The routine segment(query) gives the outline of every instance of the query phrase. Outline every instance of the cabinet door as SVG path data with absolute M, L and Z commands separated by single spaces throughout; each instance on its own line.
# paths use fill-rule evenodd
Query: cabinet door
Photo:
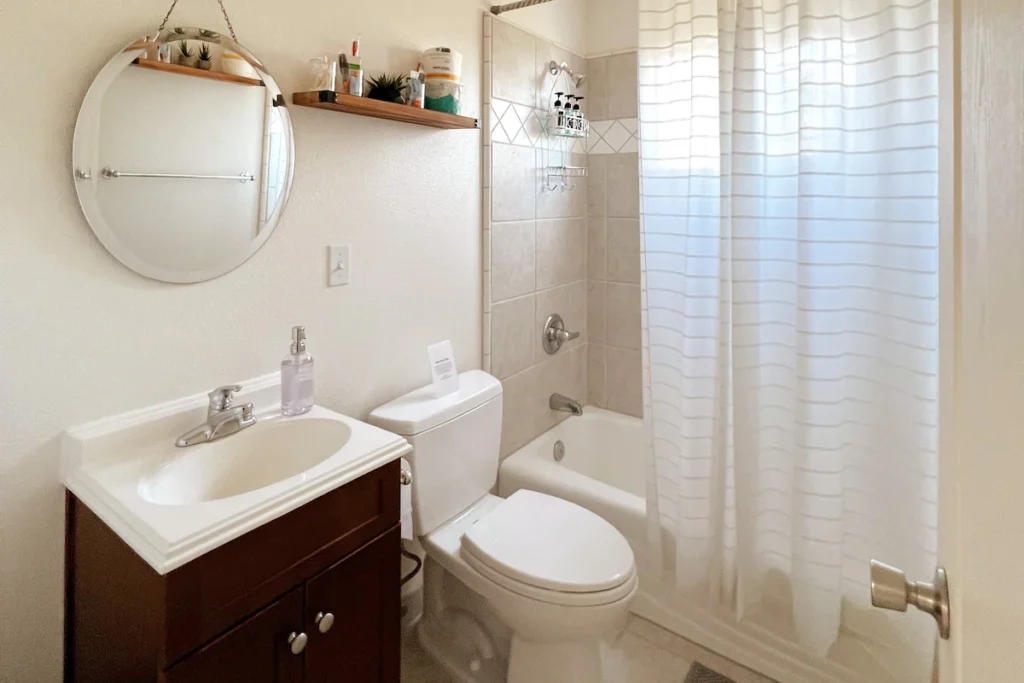
M 306 674 L 306 683 L 398 683 L 400 672 L 400 573 L 401 569 L 400 530 L 398 526 L 308 581 L 306 591 L 305 623 L 309 639 Z M 317 625 L 318 614 L 333 616 L 322 618 Z M 325 620 L 334 622 L 327 629 Z
M 291 633 L 299 634 L 302 630 L 302 588 L 297 588 L 188 657 L 167 671 L 164 680 L 168 683 L 303 683 L 304 653 L 293 654 L 288 640 Z

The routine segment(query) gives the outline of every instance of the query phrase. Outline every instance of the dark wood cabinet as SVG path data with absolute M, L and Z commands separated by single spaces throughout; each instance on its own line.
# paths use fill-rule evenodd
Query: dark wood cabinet
M 399 654 L 397 649 L 400 637 L 400 578 L 394 569 L 393 557 L 400 554 L 400 530 L 394 529 L 364 548 L 360 553 L 333 566 L 306 584 L 306 621 L 310 639 L 307 651 L 307 668 L 306 683 L 338 683 L 340 672 L 345 672 L 343 679 L 363 683 L 391 683 L 399 679 Z M 331 615 L 333 624 L 325 633 L 321 633 L 317 621 L 325 615 Z
M 304 679 L 304 659 L 292 653 L 288 641 L 291 634 L 298 636 L 296 625 L 301 623 L 302 607 L 302 590 L 297 588 L 202 648 L 166 672 L 165 683 L 302 683 Z
M 399 683 L 400 578 L 399 467 L 397 460 L 371 472 L 164 575 L 158 574 L 70 492 L 67 501 L 65 652 L 65 682 L 73 683 L 316 683 L 349 679 L 363 683 Z M 289 646 L 291 633 L 306 640 L 303 648 Z M 330 628 L 316 620 L 319 613 L 334 617 Z

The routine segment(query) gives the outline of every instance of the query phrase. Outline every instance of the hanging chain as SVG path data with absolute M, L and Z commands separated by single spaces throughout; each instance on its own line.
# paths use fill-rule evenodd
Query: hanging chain
M 224 5 L 223 0 L 217 0 L 219 6 L 229 29 L 230 34 L 233 40 L 237 43 L 238 41 L 234 28 Z M 168 23 L 169 19 L 177 4 L 178 0 L 172 0 L 170 7 L 158 29 L 158 32 L 162 32 Z
M 228 26 L 231 35 L 233 40 L 237 43 L 238 41 L 231 21 L 224 5 L 223 0 L 217 0 L 225 20 Z M 174 0 L 175 2 L 178 0 Z
M 166 26 L 168 22 L 169 18 L 171 14 L 175 8 L 178 0 L 173 0 L 163 20 L 158 29 L 158 33 L 162 32 Z

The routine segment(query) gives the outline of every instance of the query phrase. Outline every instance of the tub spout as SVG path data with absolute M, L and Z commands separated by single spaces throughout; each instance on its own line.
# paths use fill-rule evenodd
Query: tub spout
M 571 413 L 573 416 L 581 416 L 583 413 L 583 407 L 578 401 L 557 393 L 553 393 L 549 399 L 549 407 L 553 410 Z

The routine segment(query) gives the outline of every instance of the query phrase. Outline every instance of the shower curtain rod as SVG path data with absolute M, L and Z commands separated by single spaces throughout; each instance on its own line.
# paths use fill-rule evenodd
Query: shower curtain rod
M 495 15 L 499 15 L 505 12 L 550 2 L 554 0 L 522 0 L 502 5 L 495 5 L 490 8 L 491 13 Z

